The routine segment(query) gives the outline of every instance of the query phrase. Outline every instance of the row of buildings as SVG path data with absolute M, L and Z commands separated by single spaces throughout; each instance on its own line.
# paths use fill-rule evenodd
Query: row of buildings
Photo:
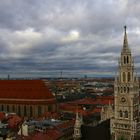
M 114 83 L 114 96 L 111 95 L 107 97 L 99 96 L 95 99 L 87 98 L 69 102 L 58 104 L 54 95 L 50 91 L 43 80 L 0 80 L 0 111 L 7 112 L 13 112 L 20 116 L 19 123 L 17 124 L 18 128 L 18 136 L 14 139 L 29 140 L 44 139 L 53 140 L 64 139 L 68 140 L 72 139 L 77 140 L 90 140 L 94 139 L 99 140 L 139 140 L 140 138 L 140 115 L 139 92 L 139 81 L 135 71 L 134 70 L 134 64 L 131 52 L 128 46 L 128 42 L 126 30 L 126 25 L 124 28 L 124 40 L 120 58 L 119 63 L 119 70 Z M 50 117 L 48 121 L 47 117 L 49 116 L 49 112 L 52 113 L 56 113 L 58 115 L 54 115 L 59 120 L 53 120 L 51 113 Z M 0 126 L 3 126 L 7 128 L 7 119 L 2 119 L 2 123 Z M 76 116 L 70 116 L 70 112 L 76 114 Z M 31 132 L 35 132 L 31 136 L 28 130 Z M 97 123 L 95 123 L 94 119 L 97 119 Z M 53 139 L 51 139 L 52 135 L 55 135 Z M 17 123 L 15 121 L 13 124 Z M 70 86 L 69 84 L 66 86 Z

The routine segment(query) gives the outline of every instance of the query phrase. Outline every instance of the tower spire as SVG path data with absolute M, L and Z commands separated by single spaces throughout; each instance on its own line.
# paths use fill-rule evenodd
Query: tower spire
M 126 30 L 127 26 L 125 24 L 124 29 L 124 36 L 123 49 L 128 49 L 128 42 Z
M 80 140 L 81 136 L 82 136 L 81 133 L 82 117 L 79 116 L 78 111 L 77 109 L 76 114 L 76 118 L 74 128 L 74 136 L 73 134 L 74 140 Z
M 124 26 L 124 38 L 123 47 L 120 58 L 118 74 L 117 79 L 114 84 L 114 116 L 111 120 L 111 136 L 113 140 L 126 139 L 132 140 L 139 139 L 140 132 L 140 128 L 138 126 L 140 125 L 140 121 L 139 108 L 140 107 L 139 100 L 139 83 L 136 77 L 133 63 L 132 58 L 131 52 L 128 46 L 128 43 L 126 30 L 126 26 Z M 132 128 L 135 127 L 135 129 Z

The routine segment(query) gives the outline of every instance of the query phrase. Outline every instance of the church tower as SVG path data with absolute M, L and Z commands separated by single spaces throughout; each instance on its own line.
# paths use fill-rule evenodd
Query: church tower
M 139 111 L 139 82 L 136 74 L 134 70 L 134 65 L 131 53 L 131 51 L 128 45 L 127 33 L 126 32 L 126 26 L 124 26 L 124 36 L 123 47 L 121 53 L 121 55 L 119 61 L 119 67 L 118 74 L 115 80 L 114 87 L 114 117 L 115 118 L 111 119 L 111 134 L 112 140 L 136 140 L 140 133 Z
M 80 140 L 82 136 L 81 133 L 82 117 L 79 116 L 78 111 L 76 114 L 76 118 L 74 128 L 74 136 L 73 134 L 74 140 Z

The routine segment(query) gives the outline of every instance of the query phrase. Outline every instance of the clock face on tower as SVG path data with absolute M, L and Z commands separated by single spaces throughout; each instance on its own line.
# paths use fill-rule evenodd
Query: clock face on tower
M 126 103 L 126 98 L 125 97 L 121 97 L 120 102 L 122 103 Z

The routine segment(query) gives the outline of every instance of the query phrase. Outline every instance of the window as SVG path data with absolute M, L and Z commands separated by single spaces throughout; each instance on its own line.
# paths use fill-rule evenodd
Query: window
M 128 72 L 128 83 L 131 79 L 130 72 Z
M 33 114 L 32 105 L 31 107 L 30 105 L 30 115 L 32 118 Z
M 9 105 L 7 105 L 7 112 L 9 112 Z
M 12 106 L 12 111 L 15 112 L 15 105 Z
M 18 115 L 21 115 L 20 105 L 19 107 L 18 105 Z
M 124 64 L 126 64 L 126 57 L 124 55 Z
M 127 55 L 127 63 L 129 63 L 129 57 Z
M 121 86 L 121 94 L 123 92 L 123 88 Z
M 121 109 L 119 112 L 120 113 L 120 117 L 123 117 L 123 114 Z
M 123 73 L 123 82 L 127 81 L 126 80 L 126 76 L 124 71 Z
M 24 115 L 27 116 L 27 113 L 26 106 L 24 106 Z
M 5 106 L 1 105 L 1 111 L 4 111 L 4 107 Z
M 127 118 L 128 118 L 128 111 L 125 111 L 124 113 L 124 117 Z
M 42 113 L 42 107 L 40 106 L 38 106 L 38 115 L 41 115 Z
M 127 91 L 129 94 L 129 87 L 127 87 Z
M 124 92 L 126 92 L 126 87 L 124 87 Z

